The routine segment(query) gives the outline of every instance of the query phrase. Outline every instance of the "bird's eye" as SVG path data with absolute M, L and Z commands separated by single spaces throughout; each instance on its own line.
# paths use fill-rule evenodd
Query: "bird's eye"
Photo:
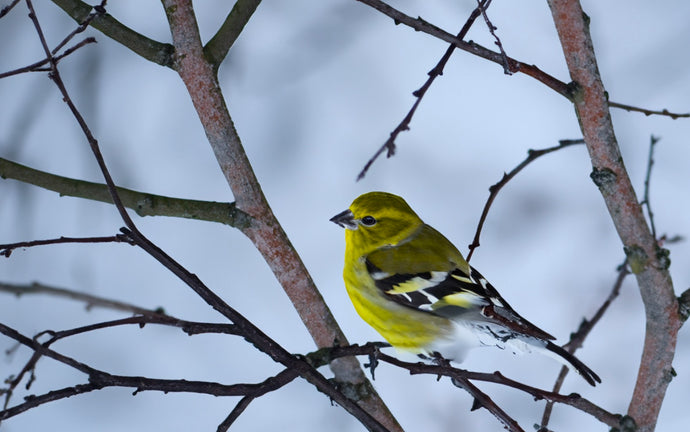
M 370 216 L 366 216 L 361 219 L 362 224 L 366 225 L 367 226 L 371 226 L 375 225 L 377 221 L 376 220 L 374 217 Z

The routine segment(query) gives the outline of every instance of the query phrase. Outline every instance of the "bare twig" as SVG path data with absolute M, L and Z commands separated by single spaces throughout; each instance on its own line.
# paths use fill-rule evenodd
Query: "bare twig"
M 356 0 L 367 5 L 392 18 L 396 24 L 401 23 L 417 31 L 423 32 L 444 41 L 452 44 L 457 48 L 503 66 L 504 58 L 500 52 L 495 52 L 473 42 L 466 42 L 443 30 L 419 17 L 413 18 L 403 13 L 380 0 Z M 507 60 L 512 71 L 523 73 L 541 82 L 568 99 L 572 99 L 572 91 L 571 86 L 546 73 L 535 66 L 508 57 Z
M 45 72 L 50 70 L 50 68 L 45 66 L 49 63 L 49 59 L 44 59 L 32 64 L 6 72 L 0 73 L 0 79 L 6 78 L 11 76 L 29 72 Z M 96 42 L 95 38 L 90 37 L 85 39 L 64 51 L 63 53 L 55 56 L 53 61 L 58 62 L 68 56 L 80 48 L 89 44 Z
M 456 46 L 451 44 L 435 67 L 428 72 L 428 77 L 425 83 L 417 90 L 412 93 L 416 99 L 408 113 L 392 132 L 386 141 L 367 162 L 356 178 L 358 181 L 364 178 L 369 169 L 376 159 L 386 150 L 388 159 L 395 154 L 396 146 L 395 141 L 401 132 L 409 130 L 409 125 L 420 103 L 427 91 L 438 76 L 442 75 L 445 66 L 455 50 Z M 473 24 L 480 14 L 480 7 L 484 9 L 489 6 L 492 0 L 484 0 L 479 3 L 479 7 L 475 8 L 466 21 L 462 28 L 457 35 L 457 39 L 463 39 Z
M 110 374 L 87 365 L 67 356 L 63 355 L 1 323 L 0 332 L 9 337 L 34 350 L 36 354 L 51 358 L 80 371 L 88 375 L 89 383 L 65 388 L 29 398 L 25 402 L 0 411 L 0 421 L 13 417 L 27 410 L 49 402 L 108 387 L 128 387 L 136 389 L 135 393 L 142 391 L 187 392 L 206 394 L 217 396 L 251 396 L 255 398 L 280 388 L 300 375 L 298 370 L 291 368 L 286 368 L 278 374 L 259 383 L 226 385 L 212 382 L 180 380 L 156 379 L 137 376 L 126 376 Z
M 0 292 L 12 294 L 18 297 L 25 295 L 32 295 L 41 294 L 79 301 L 85 303 L 87 310 L 96 307 L 100 307 L 120 311 L 138 314 L 149 315 L 156 313 L 160 313 L 164 310 L 160 307 L 155 310 L 143 308 L 132 304 L 81 292 L 74 290 L 56 287 L 34 282 L 34 283 L 27 285 L 12 284 L 0 282 Z
M 654 220 L 654 215 L 651 207 L 650 196 L 650 181 L 652 168 L 654 164 L 654 150 L 655 146 L 660 139 L 652 135 L 650 141 L 646 174 L 644 184 L 644 190 L 643 199 L 641 203 L 646 209 L 652 234 L 655 239 L 657 239 L 657 235 Z
M 473 409 L 480 406 L 486 409 L 501 422 L 506 430 L 513 432 L 524 432 L 524 429 L 520 427 L 518 423 L 492 400 L 491 398 L 474 385 L 473 385 L 467 378 L 452 378 L 452 381 L 455 386 L 463 389 L 469 393 L 473 398 L 476 405 Z
M 630 272 L 627 266 L 627 259 L 619 266 L 618 275 L 611 291 L 606 299 L 592 317 L 588 320 L 583 320 L 576 332 L 571 334 L 570 341 L 562 347 L 572 354 L 583 345 L 584 341 L 596 324 L 598 323 L 614 300 L 618 297 L 623 281 Z M 569 371 L 567 367 L 563 366 L 560 371 L 552 390 L 555 394 L 559 392 Z M 546 429 L 548 425 L 553 408 L 553 401 L 547 401 L 541 421 L 541 428 Z
M 248 396 L 243 397 L 236 405 L 230 413 L 217 428 L 217 432 L 224 432 L 228 430 L 239 416 L 248 406 L 255 398 L 255 396 Z
M 484 6 L 480 0 L 477 0 L 478 5 L 478 9 L 480 10 L 489 31 L 492 36 L 494 37 L 496 46 L 498 47 L 502 57 L 502 64 L 504 71 L 505 75 L 512 75 L 514 71 L 511 70 L 511 66 L 508 60 L 508 57 L 503 47 L 502 43 L 500 39 L 495 32 L 497 29 L 490 20 L 486 12 L 486 6 Z M 458 37 L 459 39 L 463 39 L 462 37 Z
M 11 3 L 5 6 L 1 9 L 0 10 L 0 18 L 2 18 L 6 15 L 18 4 L 20 0 L 13 0 Z
M 674 120 L 680 118 L 690 118 L 690 113 L 676 113 L 670 112 L 666 109 L 658 110 L 653 110 L 637 107 L 630 105 L 609 101 L 608 105 L 613 108 L 617 108 L 625 110 L 631 112 L 638 112 L 642 113 L 646 116 L 655 115 L 665 116 L 669 117 Z
M 490 194 L 484 207 L 472 242 L 469 246 L 469 251 L 467 255 L 467 262 L 471 259 L 474 251 L 480 244 L 479 239 L 490 208 L 498 193 L 503 187 L 525 167 L 538 158 L 549 153 L 574 145 L 585 143 L 582 139 L 575 140 L 563 140 L 559 141 L 559 145 L 539 150 L 528 149 L 528 157 L 524 160 L 508 173 L 504 173 L 500 181 L 490 187 L 489 190 Z
M 105 11 L 105 6 L 108 0 L 102 0 L 100 4 L 94 7 L 94 12 L 89 14 L 82 22 L 80 22 L 78 27 L 71 32 L 59 43 L 51 50 L 51 54 L 54 56 L 73 38 L 78 34 L 79 34 L 86 30 L 93 20 L 98 16 L 102 15 Z M 95 38 L 88 38 L 93 40 L 95 43 Z
M 128 239 L 121 235 L 114 235 L 116 236 L 92 237 L 85 237 L 81 238 L 67 237 L 62 236 L 58 238 L 51 239 L 27 241 L 8 244 L 0 244 L 0 256 L 10 257 L 11 254 L 15 249 L 57 244 L 82 243 L 116 243 L 125 242 L 130 244 L 134 244 Z

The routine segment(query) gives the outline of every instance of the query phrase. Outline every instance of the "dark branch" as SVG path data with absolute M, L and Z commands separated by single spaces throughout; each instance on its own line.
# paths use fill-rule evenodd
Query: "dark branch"
M 217 428 L 217 432 L 224 432 L 228 430 L 232 425 L 237 418 L 241 415 L 248 406 L 256 397 L 250 396 L 245 396 L 239 401 L 231 412 Z
M 654 219 L 654 215 L 651 207 L 650 196 L 650 183 L 652 168 L 654 164 L 654 152 L 655 146 L 660 139 L 652 135 L 650 141 L 648 157 L 646 173 L 644 184 L 644 195 L 641 204 L 646 208 L 649 220 L 651 231 L 654 238 L 658 240 Z
M 625 110 L 631 112 L 638 112 L 642 113 L 646 116 L 655 115 L 665 116 L 669 117 L 674 120 L 680 118 L 690 118 L 690 113 L 674 113 L 670 112 L 666 109 L 658 110 L 651 110 L 637 107 L 625 104 L 609 101 L 608 105 L 613 108 L 617 108 Z
M 395 154 L 396 146 L 395 141 L 401 132 L 409 130 L 409 125 L 416 111 L 427 91 L 438 76 L 442 75 L 445 66 L 455 50 L 456 46 L 451 44 L 435 67 L 428 72 L 428 77 L 425 83 L 417 90 L 412 93 L 416 99 L 408 113 L 393 131 L 385 142 L 366 163 L 364 167 L 357 176 L 357 181 L 361 180 L 366 174 L 373 163 L 386 150 L 388 159 Z M 457 36 L 457 39 L 463 39 L 473 24 L 480 14 L 480 7 L 486 8 L 490 4 L 491 0 L 483 0 L 480 4 L 470 15 Z
M 538 400 L 544 400 L 567 405 L 589 414 L 598 420 L 612 427 L 618 426 L 621 416 L 607 411 L 588 400 L 576 394 L 564 395 L 530 386 L 510 379 L 497 372 L 491 373 L 474 372 L 456 368 L 443 364 L 431 364 L 407 362 L 380 352 L 379 349 L 389 345 L 380 343 L 368 343 L 364 345 L 353 345 L 342 347 L 325 348 L 306 355 L 305 358 L 316 367 L 324 365 L 336 358 L 353 355 L 360 356 L 375 356 L 377 360 L 408 370 L 412 374 L 423 374 L 448 377 L 455 382 L 476 381 L 490 382 L 510 387 L 528 394 Z M 502 412 L 491 412 L 505 424 L 509 417 L 504 419 Z M 480 399 L 481 405 L 491 411 L 492 404 Z M 598 312 L 592 320 L 595 324 L 603 313 Z M 475 396 L 470 389 L 465 389 Z
M 563 140 L 559 141 L 559 145 L 545 149 L 537 150 L 529 149 L 527 158 L 523 161 L 507 174 L 505 173 L 500 181 L 490 187 L 489 190 L 490 194 L 484 207 L 472 242 L 469 246 L 469 251 L 467 257 L 468 262 L 471 258 L 474 251 L 480 244 L 479 239 L 490 208 L 498 193 L 503 187 L 525 167 L 538 158 L 549 153 L 574 145 L 585 143 L 581 138 L 576 140 Z
M 500 53 L 492 51 L 480 45 L 470 41 L 466 42 L 420 18 L 413 18 L 379 0 L 357 0 L 377 10 L 393 19 L 396 24 L 401 23 L 417 31 L 423 32 L 451 44 L 460 49 L 495 63 L 502 65 L 504 61 L 504 57 Z M 509 57 L 507 58 L 510 68 L 510 70 L 523 73 L 543 83 L 553 90 L 570 100 L 573 96 L 569 85 L 542 71 L 538 67 L 521 62 Z
M 124 242 L 130 244 L 134 244 L 124 236 L 119 234 L 114 236 L 94 237 L 86 237 L 82 238 L 66 237 L 62 236 L 58 238 L 52 239 L 28 241 L 6 244 L 0 244 L 0 256 L 10 257 L 11 253 L 16 249 L 47 245 L 75 243 L 117 243 Z
M 488 5 L 484 6 L 481 1 L 477 0 L 478 5 L 478 9 L 480 10 L 489 31 L 492 36 L 494 37 L 496 46 L 497 46 L 502 57 L 502 64 L 504 71 L 505 75 L 512 75 L 515 71 L 511 70 L 511 66 L 508 60 L 508 57 L 503 47 L 502 43 L 500 39 L 495 32 L 496 28 L 490 20 L 486 12 L 486 9 Z
M 9 4 L 0 9 L 0 18 L 2 18 L 6 15 L 18 4 L 20 0 L 14 0 Z
M 584 319 L 575 333 L 571 334 L 570 340 L 563 348 L 572 354 L 583 345 L 584 341 L 596 324 L 598 323 L 614 300 L 618 297 L 623 281 L 630 272 L 628 268 L 627 259 L 619 266 L 618 275 L 610 293 L 607 298 L 595 313 L 589 320 Z M 555 394 L 559 392 L 569 371 L 567 367 L 563 366 L 560 371 L 552 390 Z M 546 429 L 548 425 L 553 408 L 553 401 L 548 401 L 545 407 L 541 422 L 541 428 Z

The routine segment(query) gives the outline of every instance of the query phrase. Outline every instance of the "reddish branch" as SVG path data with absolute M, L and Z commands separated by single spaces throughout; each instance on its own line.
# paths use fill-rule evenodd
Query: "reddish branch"
M 623 245 L 631 268 L 637 279 L 646 314 L 646 330 L 644 347 L 636 385 L 628 413 L 636 422 L 641 431 L 650 431 L 654 429 L 667 387 L 671 379 L 673 358 L 675 351 L 677 335 L 681 322 L 678 311 L 678 304 L 668 270 L 667 253 L 659 247 L 646 222 L 642 210 L 623 163 L 612 125 L 606 93 L 598 69 L 586 17 L 578 0 L 548 0 L 572 81 L 578 85 L 573 100 L 593 166 L 592 178 L 599 188 Z
M 244 150 L 227 108 L 216 73 L 217 65 L 210 62 L 204 53 L 191 0 L 163 0 L 175 49 L 174 67 L 186 86 L 210 144 L 235 198 L 237 208 L 253 217 L 251 224 L 242 230 L 263 256 L 290 299 L 318 347 L 331 346 L 334 342 L 347 343 L 344 335 L 314 284 L 300 257 L 275 217 L 263 193 Z M 338 379 L 355 386 L 365 386 L 369 388 L 367 394 L 359 403 L 373 416 L 391 430 L 401 430 L 399 425 L 370 385 L 355 358 L 345 358 L 330 365 Z

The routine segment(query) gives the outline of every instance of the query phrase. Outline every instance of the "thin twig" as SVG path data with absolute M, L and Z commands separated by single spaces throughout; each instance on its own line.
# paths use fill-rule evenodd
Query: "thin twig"
M 420 17 L 414 18 L 401 12 L 380 0 L 357 0 L 392 18 L 396 24 L 403 24 L 413 29 L 427 34 L 449 43 L 462 50 L 495 63 L 502 65 L 504 61 L 504 57 L 499 52 L 495 52 L 471 41 L 466 42 L 430 23 Z M 570 100 L 572 100 L 572 86 L 548 74 L 537 67 L 508 57 L 508 61 L 510 65 L 510 70 L 526 74 L 548 86 L 550 88 Z
M 455 386 L 463 389 L 469 393 L 473 398 L 476 405 L 486 409 L 501 422 L 506 430 L 513 432 L 524 432 L 524 429 L 509 415 L 501 408 L 487 395 L 465 378 L 453 378 L 452 381 Z
M 395 154 L 396 148 L 395 140 L 401 132 L 409 130 L 409 125 L 420 103 L 427 91 L 438 76 L 442 75 L 445 66 L 455 50 L 457 45 L 451 44 L 435 67 L 428 72 L 428 77 L 425 83 L 417 90 L 412 93 L 416 99 L 408 113 L 392 132 L 386 141 L 367 162 L 357 177 L 357 181 L 363 179 L 371 166 L 378 157 L 386 150 L 388 159 Z M 478 7 L 474 9 L 457 35 L 457 39 L 463 39 L 475 21 L 480 16 L 480 11 L 489 6 L 492 0 L 484 0 L 480 2 Z
M 50 71 L 50 68 L 44 66 L 50 62 L 50 60 L 46 58 L 32 64 L 6 72 L 0 73 L 0 79 L 6 78 L 11 76 L 29 72 L 43 72 Z M 96 43 L 96 39 L 92 37 L 88 37 L 71 47 L 65 50 L 62 54 L 56 55 L 52 58 L 55 62 L 59 62 L 59 61 L 73 53 L 80 48 L 92 43 Z
M 583 139 L 577 139 L 573 140 L 563 140 L 559 141 L 559 145 L 539 150 L 528 149 L 528 157 L 524 160 L 508 173 L 505 173 L 500 181 L 490 187 L 489 190 L 490 194 L 484 207 L 472 242 L 469 246 L 469 251 L 467 255 L 467 262 L 471 259 L 474 251 L 480 244 L 479 239 L 490 208 L 498 193 L 503 187 L 525 167 L 538 158 L 549 153 L 571 146 L 584 143 Z
M 588 320 L 583 320 L 576 332 L 572 334 L 570 340 L 563 348 L 572 354 L 583 345 L 584 341 L 596 324 L 598 323 L 614 300 L 618 297 L 624 280 L 630 273 L 626 258 L 618 269 L 618 275 L 608 296 L 592 317 Z M 555 394 L 559 392 L 569 371 L 567 367 L 563 366 L 560 371 L 552 390 Z M 541 428 L 547 428 L 553 408 L 553 401 L 547 401 L 541 421 Z
M 89 14 L 82 22 L 59 43 L 51 50 L 51 54 L 55 57 L 62 47 L 66 45 L 69 41 L 77 35 L 85 31 L 91 23 L 96 17 L 105 13 L 105 7 L 108 0 L 102 0 L 100 5 L 94 7 L 94 13 Z M 89 38 L 92 39 L 95 43 L 95 38 Z
M 234 422 L 239 416 L 248 406 L 255 398 L 254 396 L 244 396 L 236 405 L 230 413 L 217 428 L 217 432 L 225 432 L 231 427 Z
M 18 4 L 20 0 L 13 0 L 12 3 L 9 4 L 3 7 L 0 11 L 0 18 L 4 17 L 6 15 Z
M 646 116 L 655 115 L 665 116 L 669 117 L 674 120 L 680 118 L 690 118 L 690 113 L 676 113 L 670 112 L 666 109 L 658 110 L 653 110 L 637 107 L 630 105 L 609 101 L 608 105 L 613 108 L 617 108 L 625 110 L 631 112 L 638 112 L 642 113 Z
M 25 295 L 38 294 L 43 294 L 77 301 L 85 303 L 86 309 L 89 310 L 94 307 L 99 307 L 136 314 L 149 315 L 156 313 L 163 313 L 163 308 L 158 308 L 154 310 L 144 308 L 128 303 L 89 294 L 70 289 L 61 288 L 47 285 L 35 282 L 28 285 L 13 284 L 0 282 L 0 292 L 12 294 L 18 297 Z
M 65 388 L 29 398 L 24 402 L 7 409 L 0 411 L 0 421 L 17 415 L 27 410 L 49 402 L 107 387 L 127 387 L 136 389 L 135 393 L 142 391 L 189 392 L 219 396 L 249 396 L 258 397 L 269 392 L 279 389 L 299 376 L 299 371 L 291 368 L 286 368 L 278 374 L 268 378 L 261 382 L 248 384 L 243 383 L 226 385 L 213 382 L 146 378 L 147 377 L 114 375 L 94 368 L 65 355 L 61 354 L 1 323 L 0 332 L 9 337 L 32 349 L 38 354 L 51 358 L 87 374 L 89 378 L 89 383 Z
M 654 238 L 657 239 L 657 235 L 654 220 L 654 215 L 651 207 L 650 196 L 650 181 L 652 169 L 654 162 L 654 150 L 655 146 L 660 139 L 652 134 L 650 141 L 646 174 L 644 184 L 644 195 L 641 204 L 646 208 L 649 220 L 651 231 Z
M 505 75 L 511 75 L 514 73 L 508 60 L 508 57 L 503 47 L 502 43 L 500 39 L 495 32 L 497 29 L 490 20 L 486 12 L 486 8 L 480 0 L 477 0 L 478 5 L 478 9 L 480 10 L 486 24 L 490 33 L 495 39 L 495 43 L 499 49 L 502 57 L 502 64 L 504 71 Z
M 77 238 L 73 237 L 66 237 L 62 236 L 58 238 L 41 240 L 26 241 L 8 244 L 0 244 L 0 256 L 10 257 L 14 249 L 57 244 L 84 243 L 117 243 L 124 242 L 133 245 L 130 239 L 129 239 L 119 234 L 114 236 L 92 237 L 81 237 Z

